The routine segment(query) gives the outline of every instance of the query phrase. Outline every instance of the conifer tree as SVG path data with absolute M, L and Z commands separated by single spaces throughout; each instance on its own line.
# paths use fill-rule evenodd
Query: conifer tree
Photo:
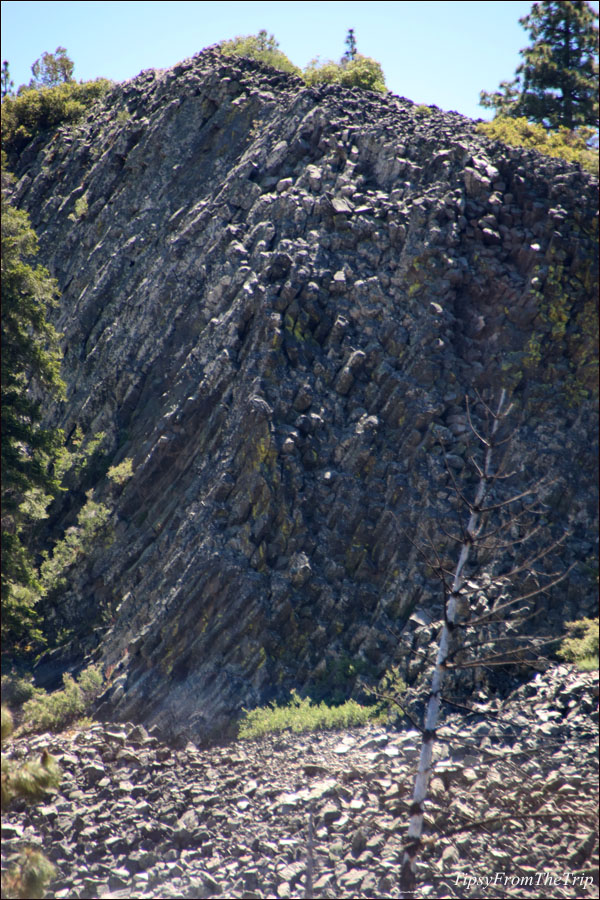
M 481 92 L 480 101 L 482 106 L 495 109 L 498 114 L 527 118 L 554 131 L 562 127 L 573 130 L 581 126 L 598 128 L 598 42 L 597 13 L 589 3 L 582 0 L 545 0 L 533 4 L 530 14 L 518 20 L 530 35 L 531 44 L 519 52 L 523 60 L 516 70 L 516 79 L 501 83 L 500 90 L 493 93 Z
M 354 61 L 357 56 L 357 48 L 354 29 L 349 29 L 345 40 L 346 48 L 347 48 L 342 57 L 342 64 Z
M 2 64 L 1 75 L 1 95 L 2 99 L 7 96 L 12 94 L 14 91 L 14 83 L 10 76 L 9 62 L 5 60 Z
M 29 87 L 39 88 L 56 86 L 62 83 L 72 81 L 72 73 L 74 68 L 74 64 L 67 54 L 66 48 L 59 46 L 54 53 L 44 52 L 41 58 L 37 59 L 31 67 L 33 78 L 30 82 Z
M 46 269 L 32 264 L 37 248 L 37 238 L 30 226 L 27 214 L 14 208 L 8 198 L 10 177 L 3 167 L 2 182 L 1 271 L 3 292 L 1 338 L 2 348 L 1 369 L 2 557 L 3 645 L 13 644 L 33 631 L 35 619 L 36 574 L 26 544 L 26 530 L 61 486 L 54 470 L 63 445 L 62 431 L 41 427 L 41 407 L 50 395 L 60 396 L 64 388 L 60 375 L 60 355 L 57 333 L 47 318 L 48 309 L 56 302 L 58 288 Z

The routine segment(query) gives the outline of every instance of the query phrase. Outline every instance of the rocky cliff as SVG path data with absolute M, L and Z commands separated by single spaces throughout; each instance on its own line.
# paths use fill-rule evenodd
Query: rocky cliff
M 561 477 L 561 488 L 548 498 L 548 529 L 569 527 L 561 564 L 577 563 L 568 580 L 545 603 L 545 626 L 559 634 L 562 622 L 590 612 L 595 428 L 594 371 L 595 190 L 592 178 L 570 164 L 488 142 L 469 119 L 398 98 L 332 86 L 317 88 L 249 60 L 231 60 L 207 51 L 166 71 L 149 71 L 113 89 L 83 124 L 41 136 L 12 163 L 18 178 L 15 197 L 40 235 L 42 260 L 57 278 L 62 295 L 57 324 L 63 334 L 68 402 L 49 414 L 70 434 L 78 423 L 88 433 L 106 431 L 111 465 L 132 457 L 134 473 L 116 500 L 114 540 L 71 575 L 67 594 L 54 614 L 57 625 L 75 627 L 81 652 L 93 646 L 113 677 L 102 708 L 105 715 L 140 721 L 185 738 L 224 734 L 237 711 L 298 686 L 326 690 L 336 672 L 353 667 L 377 677 L 393 662 L 412 678 L 421 664 L 413 649 L 431 643 L 441 611 L 417 552 L 395 523 L 411 534 L 431 515 L 443 520 L 451 499 L 436 441 L 442 438 L 458 476 L 466 469 L 465 391 L 509 389 L 522 420 L 514 459 L 524 485 L 534 469 Z

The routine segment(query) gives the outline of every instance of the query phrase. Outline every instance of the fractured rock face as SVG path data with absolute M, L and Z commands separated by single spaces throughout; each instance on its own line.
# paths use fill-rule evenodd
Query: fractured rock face
M 41 260 L 57 278 L 63 295 L 56 325 L 63 332 L 68 404 L 53 414 L 68 434 L 78 422 L 88 432 L 106 431 L 113 464 L 132 456 L 134 473 L 117 500 L 115 538 L 74 575 L 58 616 L 83 636 L 100 609 L 110 609 L 113 623 L 97 651 L 108 666 L 118 665 L 103 711 L 197 739 L 225 733 L 232 715 L 293 685 L 309 685 L 340 656 L 357 657 L 377 675 L 394 661 L 409 672 L 413 633 L 407 622 L 418 600 L 434 620 L 440 613 L 414 547 L 397 531 L 393 516 L 409 534 L 434 514 L 443 520 L 449 496 L 431 475 L 444 472 L 434 444 L 442 433 L 452 468 L 460 473 L 467 457 L 464 391 L 509 387 L 527 422 L 517 449 L 521 469 L 532 450 L 541 469 L 564 476 L 566 487 L 551 514 L 573 530 L 563 561 L 584 560 L 593 551 L 587 533 L 595 507 L 589 488 L 594 473 L 594 408 L 589 398 L 594 252 L 592 179 L 574 166 L 486 141 L 467 118 L 435 110 L 422 118 L 409 100 L 329 86 L 317 89 L 249 60 L 230 60 L 210 50 L 165 72 L 150 71 L 115 88 L 82 125 L 40 139 L 13 164 L 19 179 L 15 194 L 40 236 Z M 591 591 L 578 569 L 545 620 L 557 623 L 591 612 Z M 88 210 L 77 218 L 75 203 L 85 196 Z M 389 628 L 406 629 L 400 646 Z

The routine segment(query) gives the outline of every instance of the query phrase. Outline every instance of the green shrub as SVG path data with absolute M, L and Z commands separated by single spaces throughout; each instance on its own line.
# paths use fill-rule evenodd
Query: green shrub
M 14 674 L 4 674 L 1 679 L 1 689 L 3 701 L 8 707 L 19 707 L 36 694 L 37 690 L 34 685 L 31 677 L 27 678 Z
M 269 35 L 263 28 L 257 35 L 238 36 L 231 40 L 222 42 L 219 46 L 221 52 L 226 56 L 231 55 L 251 58 L 265 63 L 282 71 L 300 76 L 301 72 L 279 48 L 279 44 L 273 35 Z
M 16 797 L 31 803 L 41 800 L 48 790 L 57 788 L 60 782 L 61 774 L 55 759 L 45 749 L 39 759 L 29 759 L 20 765 L 3 754 L 1 766 L 1 807 L 4 811 Z M 34 848 L 25 848 L 19 855 L 16 861 L 2 876 L 2 897 L 28 900 L 44 896 L 46 884 L 55 876 L 55 868 L 39 850 Z M 3 744 L 13 731 L 12 716 L 8 709 L 2 705 L 1 716 L 1 735 Z
M 88 211 L 89 206 L 87 196 L 85 194 L 76 200 L 74 208 L 74 212 L 69 215 L 69 219 L 76 221 L 81 218 L 86 216 Z
M 530 122 L 524 117 L 497 116 L 493 121 L 477 125 L 478 130 L 493 140 L 497 140 L 510 146 L 534 149 L 547 156 L 561 158 L 574 163 L 578 163 L 585 169 L 597 175 L 599 169 L 597 152 L 589 147 L 587 142 L 592 136 L 591 130 L 582 128 L 575 131 L 562 127 L 557 131 L 549 132 L 540 124 Z
M 113 84 L 107 78 L 82 83 L 66 82 L 55 86 L 38 89 L 32 87 L 24 89 L 16 96 L 6 96 L 2 103 L 2 147 L 10 155 L 18 153 L 28 142 L 41 133 L 65 123 L 73 123 L 82 117 L 96 100 L 104 95 Z
M 383 72 L 379 63 L 368 57 L 358 54 L 352 59 L 344 58 L 338 63 L 330 60 L 322 63 L 317 59 L 312 60 L 303 72 L 288 59 L 279 48 L 279 44 L 273 35 L 268 35 L 264 29 L 256 35 L 239 36 L 229 41 L 222 42 L 219 46 L 222 54 L 249 57 L 266 63 L 277 69 L 302 77 L 308 85 L 314 85 L 328 83 L 338 83 L 348 87 L 355 87 L 382 92 L 386 90 Z
M 19 900 L 33 900 L 44 897 L 46 886 L 56 874 L 55 866 L 38 850 L 30 847 L 23 850 L 16 863 L 11 866 L 3 880 L 3 897 Z
M 310 86 L 321 84 L 340 83 L 340 75 L 341 65 L 331 60 L 321 63 L 317 57 L 308 64 L 303 73 L 303 77 L 306 83 Z
M 23 707 L 23 720 L 22 727 L 24 731 L 60 731 L 75 720 L 80 718 L 88 712 L 93 701 L 101 691 L 104 678 L 96 666 L 90 666 L 80 674 L 76 682 L 70 674 L 63 675 L 64 689 L 49 694 L 36 692 L 36 695 L 26 702 Z
M 133 471 L 132 458 L 127 457 L 123 461 L 117 465 L 109 468 L 107 474 L 108 479 L 112 481 L 115 485 L 121 486 L 127 482 L 133 475 Z
M 17 764 L 3 753 L 2 760 L 1 783 L 1 806 L 2 810 L 6 809 L 15 797 L 21 797 L 33 802 L 42 798 L 46 791 L 57 786 L 60 780 L 60 771 L 55 759 L 45 750 L 41 756 L 40 760 L 29 760 L 22 764 Z M 1 711 L 1 724 L 2 744 L 6 741 L 13 731 L 12 713 L 3 705 Z
M 561 658 L 583 670 L 589 671 L 597 669 L 599 664 L 599 619 L 584 618 L 577 621 L 565 623 L 570 635 L 564 639 L 558 654 Z
M 339 63 L 329 60 L 321 64 L 318 59 L 312 60 L 303 72 L 304 81 L 309 85 L 314 85 L 326 83 L 338 83 L 348 87 L 356 87 L 381 92 L 386 92 L 385 78 L 380 64 L 368 57 L 357 54 L 354 60 L 347 61 L 343 60 Z
M 296 732 L 314 731 L 328 729 L 337 730 L 365 724 L 369 721 L 382 719 L 382 709 L 378 706 L 362 706 L 352 699 L 338 706 L 328 706 L 323 702 L 314 705 L 309 698 L 300 699 L 296 691 L 292 691 L 290 702 L 284 705 L 273 704 L 249 711 L 244 710 L 244 717 L 239 726 L 238 737 L 248 739 L 289 730 Z
M 90 552 L 104 530 L 110 517 L 111 511 L 105 504 L 99 503 L 92 499 L 92 491 L 87 491 L 86 496 L 86 502 L 77 515 L 77 525 L 72 526 L 67 529 L 63 538 L 56 542 L 51 555 L 46 551 L 42 552 L 43 560 L 40 566 L 40 582 L 44 595 L 64 586 L 68 569 L 77 561 Z
M 341 84 L 348 87 L 355 87 L 380 92 L 386 92 L 385 78 L 380 64 L 371 58 L 358 54 L 355 59 L 342 66 Z
M 47 791 L 57 787 L 60 782 L 60 771 L 55 759 L 45 750 L 39 759 L 30 759 L 22 764 L 18 764 L 3 755 L 1 778 L 2 785 L 1 794 L 1 807 L 4 811 L 15 797 L 23 798 L 31 802 L 39 801 Z M 12 721 L 9 711 L 2 707 L 2 723 L 3 741 L 12 733 Z

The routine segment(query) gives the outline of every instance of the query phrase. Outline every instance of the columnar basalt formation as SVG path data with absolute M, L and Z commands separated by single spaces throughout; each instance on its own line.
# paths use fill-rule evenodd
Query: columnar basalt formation
M 113 674 L 103 713 L 197 739 L 224 733 L 239 709 L 285 693 L 290 686 L 319 686 L 342 659 L 355 659 L 374 677 L 396 662 L 410 678 L 420 668 L 414 645 L 430 642 L 441 611 L 416 550 L 394 523 L 412 535 L 422 521 L 446 516 L 452 502 L 437 444 L 442 439 L 456 474 L 466 471 L 467 450 L 464 393 L 473 386 L 485 393 L 507 387 L 523 420 L 514 457 L 524 485 L 532 475 L 529 466 L 561 477 L 561 488 L 548 497 L 548 525 L 570 528 L 561 563 L 579 563 L 554 598 L 546 598 L 545 627 L 592 612 L 590 561 L 595 459 L 594 349 L 595 180 L 574 165 L 487 141 L 471 120 L 399 98 L 333 86 L 307 88 L 302 81 L 246 59 L 225 59 L 211 49 L 166 71 L 149 71 L 113 89 L 82 124 L 40 137 L 15 160 L 17 203 L 29 212 L 41 243 L 41 260 L 57 276 L 62 297 L 56 324 L 63 334 L 68 402 L 52 414 L 69 435 L 78 423 L 86 433 L 106 432 L 111 465 L 132 457 L 134 474 L 117 497 L 113 540 L 73 574 L 55 622 L 74 626 L 82 647 L 92 646 Z M 89 624 L 108 609 L 113 623 L 89 641 Z

